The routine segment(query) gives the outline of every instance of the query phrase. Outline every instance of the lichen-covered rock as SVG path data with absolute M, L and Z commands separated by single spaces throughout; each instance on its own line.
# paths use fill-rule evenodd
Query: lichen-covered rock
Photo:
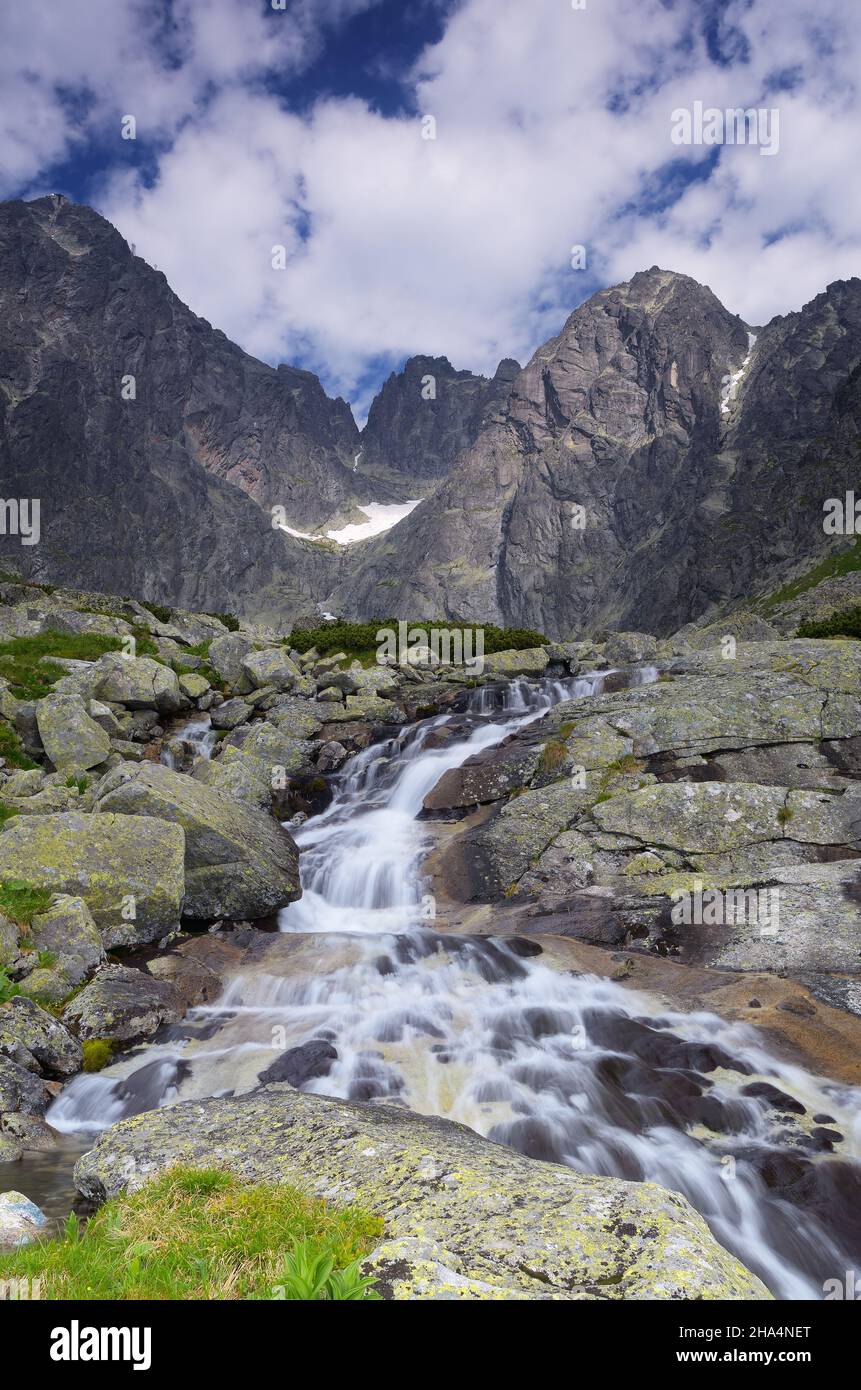
M 26 865 L 27 878 L 38 886 L 85 899 L 107 948 L 159 939 L 179 924 L 184 894 L 184 836 L 180 826 L 147 816 L 69 813 L 19 816 L 0 834 L 0 873 L 19 872 Z
M 615 664 L 639 663 L 653 660 L 657 650 L 657 639 L 648 633 L 625 631 L 618 631 L 610 634 L 604 648 L 606 659 Z
M 110 750 L 109 734 L 89 715 L 82 701 L 73 696 L 52 694 L 39 701 L 36 707 L 39 732 L 47 756 L 58 771 L 67 773 L 84 771 L 102 762 Z
M 103 1134 L 75 1168 L 76 1187 L 88 1198 L 100 1201 L 127 1188 L 135 1190 L 154 1174 L 174 1164 L 219 1164 L 248 1179 L 292 1183 L 333 1203 L 357 1200 L 385 1219 L 383 1244 L 368 1256 L 363 1267 L 378 1278 L 385 1296 L 406 1300 L 422 1292 L 438 1298 L 673 1299 L 768 1299 L 764 1285 L 718 1244 L 686 1200 L 651 1183 L 630 1183 L 531 1160 L 457 1125 L 388 1107 L 350 1104 L 276 1085 L 236 1098 L 184 1104 L 126 1119 Z
M 183 1012 L 182 1001 L 169 982 L 154 978 L 146 972 L 117 965 L 105 967 L 71 1002 L 65 1010 L 65 1018 L 74 1019 L 81 1039 L 106 1038 L 116 1042 L 133 1043 L 152 1036 L 163 1024 L 176 1021 Z
M 18 954 L 18 947 L 19 931 L 18 926 L 0 913 L 0 969 L 12 962 Z
M 153 707 L 162 715 L 175 714 L 182 706 L 182 699 L 176 674 L 172 669 L 148 657 L 129 658 L 111 654 L 100 660 L 101 673 L 92 693 L 97 699 L 121 704 L 131 709 Z
M 266 765 L 259 760 L 246 755 L 242 749 L 227 746 L 216 760 L 199 760 L 190 773 L 193 779 L 235 800 L 263 811 L 268 811 L 272 802 L 272 788 Z
M 45 1233 L 48 1222 L 43 1212 L 23 1194 L 14 1190 L 0 1193 L 0 1250 L 7 1251 L 27 1245 Z
M 549 660 L 547 652 L 542 646 L 517 650 L 509 650 L 492 653 L 484 656 L 484 673 L 508 677 L 520 676 L 539 677 L 543 675 Z
M 82 1057 L 80 1044 L 59 1020 L 28 998 L 15 996 L 0 1011 L 0 1054 L 20 1062 L 23 1056 L 22 1049 L 34 1060 L 42 1074 L 51 1077 L 69 1077 L 81 1069 Z
M 211 689 L 210 682 L 204 677 L 192 672 L 186 672 L 178 676 L 179 688 L 183 695 L 193 700 L 197 700 Z
M 227 700 L 212 708 L 211 717 L 212 728 L 223 730 L 231 730 L 248 720 L 251 715 L 252 709 L 249 703 L 239 697 Z
M 55 895 L 51 905 L 46 912 L 34 916 L 31 927 L 32 944 L 36 950 L 49 952 L 56 957 L 58 970 L 65 982 L 65 994 L 89 977 L 104 960 L 104 943 L 85 900 L 79 896 Z
M 291 837 L 276 821 L 253 808 L 226 797 L 197 780 L 175 772 L 157 763 L 118 767 L 99 784 L 96 806 L 100 813 L 117 813 L 137 818 L 155 817 L 156 823 L 172 822 L 183 828 L 185 845 L 185 914 L 192 918 L 210 920 L 220 917 L 251 919 L 265 916 L 299 897 L 298 853 Z
M 208 652 L 208 661 L 217 674 L 231 687 L 237 686 L 243 676 L 242 664 L 246 656 L 252 649 L 251 641 L 239 633 L 227 633 L 212 639 Z M 247 688 L 251 689 L 251 683 L 247 681 Z
M 249 653 L 242 660 L 242 670 L 252 688 L 271 687 L 282 692 L 289 691 L 301 674 L 299 669 L 291 659 L 286 649 L 282 647 L 277 647 Z
M 784 788 L 713 782 L 678 782 L 653 785 L 611 797 L 593 807 L 592 816 L 602 830 L 699 854 L 712 854 L 736 850 L 748 845 L 785 840 L 822 846 L 856 846 L 861 832 L 861 805 L 850 798 L 809 791 L 791 791 Z

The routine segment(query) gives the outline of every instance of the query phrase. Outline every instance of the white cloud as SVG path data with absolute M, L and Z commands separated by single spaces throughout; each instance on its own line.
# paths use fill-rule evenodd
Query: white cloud
M 561 0 L 464 0 L 408 79 L 418 115 L 385 118 L 358 99 L 320 99 L 304 117 L 291 112 L 255 78 L 307 64 L 326 30 L 374 0 L 305 0 L 280 30 L 238 0 L 178 1 L 173 50 L 181 61 L 168 72 L 162 63 L 164 37 L 146 29 L 145 11 L 129 0 L 66 0 L 62 13 L 87 11 L 101 86 L 88 126 L 137 101 L 168 140 L 154 185 L 145 187 L 134 172 L 112 172 L 96 201 L 145 257 L 159 265 L 183 299 L 251 351 L 270 360 L 298 358 L 320 372 L 329 387 L 353 397 L 371 362 L 415 352 L 444 353 L 457 365 L 490 372 L 502 355 L 527 357 L 589 289 L 655 263 L 695 275 L 751 323 L 797 307 L 829 282 L 861 266 L 861 193 L 851 180 L 859 135 L 859 43 L 841 0 L 733 0 L 722 9 L 722 33 L 744 35 L 748 59 L 724 66 L 711 59 L 697 25 L 697 0 L 608 0 L 577 11 Z M 721 149 L 715 166 L 664 211 L 649 213 L 641 195 L 659 185 L 669 161 L 701 165 L 709 150 L 670 143 L 671 111 L 697 100 L 716 106 L 765 105 L 780 108 L 780 151 L 770 159 L 748 148 Z M 39 80 L 17 79 L 21 116 L 13 149 L 19 179 L 72 138 L 58 119 L 57 82 L 84 80 L 88 43 L 79 35 L 66 43 L 40 25 L 18 25 Z M 587 246 L 589 272 L 569 269 L 570 248 Z M 272 269 L 271 247 L 287 247 L 287 269 Z M 422 114 L 436 119 L 437 139 L 421 139 Z M 768 94 L 778 72 L 793 88 Z

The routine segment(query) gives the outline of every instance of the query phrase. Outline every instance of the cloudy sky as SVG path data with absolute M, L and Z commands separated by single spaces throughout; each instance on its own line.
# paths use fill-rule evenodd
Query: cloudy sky
M 856 5 L 839 0 L 398 0 L 0 0 L 0 197 L 31 197 L 57 190 L 100 209 L 191 307 L 259 357 L 308 366 L 361 413 L 383 377 L 414 351 L 447 355 L 456 366 L 490 373 L 503 355 L 524 361 L 586 295 L 654 263 L 694 275 L 751 324 L 799 307 L 832 280 L 861 272 L 861 184 L 858 177 L 861 41 Z M 672 112 L 700 101 L 707 107 L 752 107 L 779 112 L 779 149 L 770 157 L 755 146 L 674 144 Z M 572 268 L 573 246 L 585 247 L 585 268 Z M 136 139 L 121 138 L 126 116 L 135 117 Z M 272 247 L 285 247 L 284 269 L 273 268 Z

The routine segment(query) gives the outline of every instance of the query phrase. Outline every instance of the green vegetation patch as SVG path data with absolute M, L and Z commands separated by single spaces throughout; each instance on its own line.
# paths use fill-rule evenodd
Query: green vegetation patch
M 295 628 L 285 640 L 286 644 L 301 654 L 315 648 L 324 656 L 343 651 L 350 659 L 359 659 L 365 665 L 374 664 L 380 644 L 377 639 L 379 629 L 388 628 L 398 633 L 398 620 L 394 618 L 382 618 L 363 623 L 336 622 L 323 624 L 314 628 Z M 406 629 L 419 628 L 429 635 L 432 628 L 454 632 L 483 632 L 484 654 L 542 646 L 548 639 L 535 630 L 515 628 L 500 628 L 491 624 L 459 623 L 452 619 L 409 621 Z M 477 650 L 474 638 L 472 652 Z
M 0 881 L 0 913 L 19 926 L 29 927 L 34 916 L 46 911 L 50 904 L 53 891 L 35 885 L 24 879 L 13 878 Z
M 782 603 L 788 602 L 820 584 L 825 579 L 842 576 L 861 569 L 861 540 L 856 539 L 850 547 L 826 558 L 800 578 L 752 605 L 754 609 L 763 613 L 768 613 Z
M 161 623 L 166 624 L 170 622 L 172 615 L 172 609 L 166 606 L 141 600 L 140 605 L 152 614 Z
M 13 695 L 22 700 L 38 700 L 50 692 L 57 680 L 67 674 L 65 668 L 52 658 L 93 662 L 109 652 L 123 650 L 123 641 L 120 637 L 92 633 L 68 634 L 50 630 L 36 636 L 14 638 L 0 643 L 0 676 L 6 679 Z M 139 636 L 137 630 L 135 634 L 137 655 L 155 655 L 158 649 L 146 633 Z
M 382 1221 L 357 1206 L 334 1208 L 291 1187 L 274 1184 L 243 1184 L 228 1173 L 212 1169 L 173 1168 L 134 1193 L 108 1200 L 81 1230 L 74 1215 L 67 1220 L 64 1237 L 42 1241 L 0 1257 L 0 1279 L 40 1279 L 42 1300 L 142 1300 L 341 1299 L 368 1296 L 355 1264 L 379 1241 Z
M 861 639 L 861 605 L 837 611 L 826 619 L 818 621 L 805 621 L 799 626 L 796 636 L 803 638 L 826 638 L 843 637 Z
M 113 1054 L 114 1044 L 112 1039 L 94 1038 L 82 1040 L 83 1066 L 83 1072 L 93 1073 L 101 1071 L 110 1061 Z
M 0 721 L 0 756 L 8 763 L 18 769 L 30 770 L 35 768 L 39 765 L 25 754 L 18 733 L 6 724 Z

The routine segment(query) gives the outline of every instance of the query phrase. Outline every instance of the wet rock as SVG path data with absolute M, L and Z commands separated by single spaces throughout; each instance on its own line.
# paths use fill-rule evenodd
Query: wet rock
M 163 1024 L 177 1021 L 183 1012 L 180 998 L 170 985 L 142 971 L 122 966 L 107 966 L 67 1006 L 64 1017 L 74 1021 L 81 1039 L 101 1038 L 124 1043 L 133 1043 L 152 1036 Z
M 271 1086 L 242 1097 L 179 1105 L 124 1121 L 102 1135 L 76 1166 L 75 1181 L 83 1196 L 98 1201 L 141 1183 L 173 1163 L 206 1164 L 217 1153 L 222 1164 L 246 1179 L 290 1182 L 336 1202 L 360 1191 L 364 1205 L 382 1216 L 387 1226 L 384 1244 L 362 1263 L 368 1273 L 381 1273 L 386 1291 L 396 1298 L 413 1297 L 413 1269 L 404 1263 L 397 1269 L 387 1253 L 393 1241 L 433 1242 L 446 1252 L 444 1265 L 467 1282 L 468 1296 L 476 1296 L 478 1285 L 488 1285 L 496 1298 L 692 1298 L 767 1299 L 763 1285 L 714 1241 L 705 1224 L 682 1197 L 649 1183 L 633 1186 L 617 1179 L 593 1177 L 553 1165 L 539 1165 L 460 1126 L 388 1106 L 356 1105 L 303 1093 L 284 1086 Z
M 4 1115 L 2 1122 L 2 1134 L 0 1138 L 6 1138 L 20 1147 L 22 1151 L 48 1152 L 55 1148 L 57 1140 L 56 1131 L 42 1119 L 37 1116 L 21 1113 Z
M 315 1039 L 288 1050 L 282 1054 L 259 1075 L 260 1085 L 266 1085 L 276 1082 L 286 1082 L 299 1089 L 308 1081 L 328 1074 L 333 1063 L 338 1057 L 337 1051 L 329 1042 Z
M 763 1100 L 768 1107 L 781 1113 L 801 1115 L 807 1113 L 804 1105 L 792 1097 L 787 1095 L 769 1083 L 763 1082 L 749 1083 L 742 1090 L 741 1095 Z

